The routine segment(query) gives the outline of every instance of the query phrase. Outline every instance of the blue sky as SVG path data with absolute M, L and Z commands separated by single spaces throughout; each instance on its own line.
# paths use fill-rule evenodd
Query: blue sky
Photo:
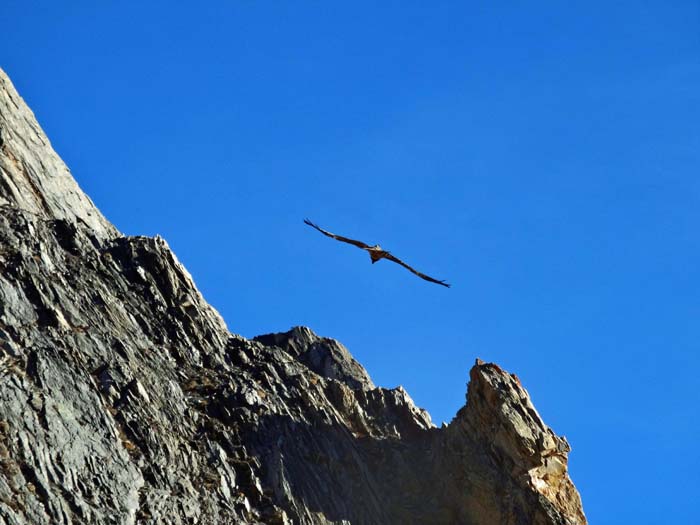
M 171 2 L 32 2 L 4 1 L 0 61 L 84 189 L 124 234 L 163 235 L 233 331 L 249 337 L 302 324 L 345 343 L 381 386 L 403 385 L 436 422 L 449 421 L 463 403 L 468 370 L 478 356 L 518 374 L 546 422 L 571 442 L 570 470 L 592 524 L 697 523 L 700 424 L 698 418 L 700 211 L 700 3 L 688 1 L 660 2 L 443 2 L 208 2 L 195 8 Z M 301 223 L 306 216 L 333 232 L 380 244 L 422 271 L 453 283 L 451 290 L 425 282 L 387 261 L 372 265 L 365 253 L 321 236 Z

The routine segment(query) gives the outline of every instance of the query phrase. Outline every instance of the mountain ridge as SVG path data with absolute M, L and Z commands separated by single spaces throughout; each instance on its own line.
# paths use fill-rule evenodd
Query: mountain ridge
M 403 388 L 377 388 L 365 370 L 342 344 L 303 327 L 247 339 L 230 332 L 221 316 L 202 296 L 191 277 L 161 237 L 121 236 L 78 186 L 5 73 L 0 69 L 0 518 L 5 524 L 138 523 L 221 523 L 388 524 L 392 523 L 537 524 L 586 524 L 580 498 L 567 473 L 568 443 L 545 425 L 518 379 L 494 364 L 478 362 L 471 368 L 466 404 L 446 427 L 436 428 Z

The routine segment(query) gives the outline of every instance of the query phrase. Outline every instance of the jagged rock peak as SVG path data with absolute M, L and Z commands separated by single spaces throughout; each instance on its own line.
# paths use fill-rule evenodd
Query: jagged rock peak
M 314 372 L 326 378 L 340 380 L 352 388 L 370 389 L 375 388 L 366 370 L 355 360 L 347 349 L 340 343 L 333 339 L 317 336 L 309 327 L 297 326 L 286 332 L 261 335 L 253 339 L 269 346 L 276 346 L 281 348 L 296 359 L 305 364 Z
M 532 512 L 526 523 L 559 523 L 555 517 L 567 524 L 585 524 L 586 520 L 579 495 L 568 475 L 567 465 L 570 446 L 565 438 L 557 436 L 543 421 L 531 402 L 529 395 L 516 375 L 507 373 L 495 363 L 485 363 L 478 358 L 470 373 L 466 405 L 458 413 L 447 429 L 447 441 L 462 442 L 466 439 L 473 439 L 480 444 L 484 455 L 490 457 L 501 471 L 511 473 L 513 481 L 523 489 L 523 493 L 534 490 L 539 505 L 530 504 L 526 506 Z M 494 523 L 504 523 L 502 515 L 498 520 L 493 515 Z M 500 509 L 508 509 L 505 504 Z M 512 515 L 521 513 L 520 509 Z
M 33 113 L 18 94 L 6 73 L 0 68 L 0 171 L 0 204 L 10 204 L 48 219 L 64 219 L 70 222 L 83 222 L 100 238 L 112 237 L 118 233 L 80 188 L 63 162 L 52 148 L 50 142 L 39 125 Z

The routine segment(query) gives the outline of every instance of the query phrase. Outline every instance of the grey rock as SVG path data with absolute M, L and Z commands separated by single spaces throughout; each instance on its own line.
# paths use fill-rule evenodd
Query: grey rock
M 354 359 L 346 348 L 336 340 L 319 337 L 306 327 L 296 327 L 285 333 L 268 334 L 255 337 L 253 341 L 258 341 L 268 346 L 275 346 L 283 349 L 295 359 L 305 364 L 314 372 L 328 379 L 336 379 L 355 389 L 371 389 L 375 387 L 365 369 Z
M 13 205 L 43 218 L 66 219 L 70 222 L 87 226 L 93 235 L 103 238 L 111 237 L 117 234 L 116 230 L 103 216 L 78 186 L 67 167 L 52 148 L 48 139 L 38 124 L 32 112 L 17 93 L 7 75 L 0 68 L 0 147 L 2 151 L 0 158 L 0 203 Z
M 517 379 L 494 365 L 478 362 L 472 369 L 466 404 L 450 424 L 438 429 L 402 388 L 380 389 L 341 344 L 302 327 L 249 340 L 229 332 L 219 314 L 206 302 L 163 238 L 122 237 L 79 189 L 5 74 L 0 70 L 0 524 L 260 524 L 585 524 L 580 498 L 567 474 L 568 443 L 546 427 Z

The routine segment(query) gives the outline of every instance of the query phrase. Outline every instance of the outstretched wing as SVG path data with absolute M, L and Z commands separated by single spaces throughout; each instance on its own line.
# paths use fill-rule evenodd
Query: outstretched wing
M 384 258 L 392 261 L 404 267 L 416 275 L 423 279 L 449 288 L 451 286 L 443 280 L 438 280 L 424 274 L 416 270 L 399 259 L 391 254 L 387 252 Z
M 305 219 L 304 223 L 314 228 L 322 233 L 327 236 L 337 240 L 351 244 L 363 249 L 367 249 L 371 247 L 370 246 L 360 241 L 348 238 L 342 236 L 336 235 L 321 228 L 307 219 Z

